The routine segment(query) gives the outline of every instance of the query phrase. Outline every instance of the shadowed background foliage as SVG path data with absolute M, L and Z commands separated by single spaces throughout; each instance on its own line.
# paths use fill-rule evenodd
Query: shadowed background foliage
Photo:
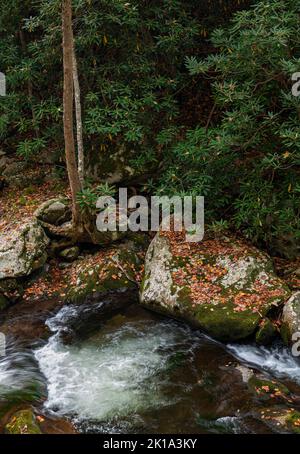
M 206 217 L 216 230 L 237 229 L 255 242 L 285 256 L 295 256 L 299 242 L 299 118 L 300 100 L 291 96 L 291 74 L 299 70 L 299 7 L 297 2 L 270 0 L 259 3 L 251 1 L 157 0 L 74 0 L 74 30 L 82 96 L 87 177 L 89 181 L 137 185 L 148 193 L 181 194 L 200 194 L 206 196 Z M 63 165 L 62 92 L 62 59 L 60 14 L 61 2 L 57 0 L 3 0 L 0 15 L 0 68 L 7 76 L 8 96 L 0 100 L 0 131 L 1 149 L 27 160 L 41 160 Z

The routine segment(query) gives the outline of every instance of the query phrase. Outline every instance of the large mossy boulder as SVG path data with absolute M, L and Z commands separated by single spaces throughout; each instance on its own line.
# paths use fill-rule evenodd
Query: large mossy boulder
M 281 334 L 283 339 L 286 344 L 291 344 L 293 341 L 293 334 L 300 333 L 300 290 L 292 295 L 285 305 L 283 310 L 282 319 Z
M 150 309 L 187 321 L 200 328 L 213 337 L 222 341 L 235 341 L 246 338 L 254 334 L 263 319 L 269 314 L 271 310 L 284 304 L 290 294 L 284 283 L 275 275 L 270 258 L 253 247 L 239 240 L 231 238 L 205 240 L 199 243 L 187 243 L 182 234 L 159 232 L 153 240 L 146 255 L 145 270 L 140 293 L 140 301 L 142 305 Z

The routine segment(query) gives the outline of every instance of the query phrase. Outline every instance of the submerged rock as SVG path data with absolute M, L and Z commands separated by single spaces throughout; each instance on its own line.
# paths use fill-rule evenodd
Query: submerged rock
M 246 338 L 254 334 L 258 327 L 261 320 L 265 318 L 272 308 L 283 305 L 290 294 L 286 286 L 274 273 L 271 261 L 268 256 L 239 240 L 227 238 L 207 240 L 200 243 L 186 243 L 182 234 L 159 232 L 151 243 L 146 256 L 145 271 L 140 294 L 140 303 L 149 308 L 187 321 L 202 329 L 210 335 L 222 341 L 234 341 Z
M 283 311 L 282 317 L 282 321 L 281 334 L 283 339 L 286 344 L 290 344 L 293 340 L 292 338 L 294 333 L 300 333 L 300 290 L 292 295 L 285 305 Z

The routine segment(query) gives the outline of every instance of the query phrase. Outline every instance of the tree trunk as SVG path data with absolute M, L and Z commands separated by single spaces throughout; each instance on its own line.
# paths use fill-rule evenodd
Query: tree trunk
M 74 37 L 73 38 L 73 81 L 74 85 L 75 105 L 76 118 L 77 134 L 78 160 L 78 172 L 81 185 L 82 189 L 84 186 L 84 150 L 83 143 L 82 120 L 82 116 L 80 88 L 79 82 L 77 61 L 76 56 Z
M 74 96 L 73 85 L 73 48 L 72 13 L 72 7 L 71 0 L 63 0 L 62 17 L 63 39 L 63 54 L 64 76 L 64 91 L 63 95 L 64 113 L 64 128 L 65 152 L 68 176 L 72 195 L 72 203 L 73 225 L 74 229 L 78 228 L 80 224 L 80 210 L 76 199 L 77 195 L 81 188 L 76 159 L 73 123 L 73 100 Z

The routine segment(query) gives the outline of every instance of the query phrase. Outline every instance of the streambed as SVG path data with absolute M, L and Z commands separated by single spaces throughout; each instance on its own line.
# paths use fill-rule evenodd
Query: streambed
M 96 325 L 92 314 L 90 324 L 88 318 L 84 332 L 70 334 L 69 328 L 76 325 L 83 312 L 75 306 L 66 306 L 46 322 L 53 334 L 48 341 L 29 352 L 10 347 L 8 355 L 0 360 L 0 400 L 19 393 L 20 400 L 30 391 L 38 389 L 42 397 L 38 405 L 47 414 L 70 419 L 78 432 L 89 433 L 270 433 L 290 431 L 264 416 L 269 411 L 287 411 L 300 408 L 300 365 L 298 359 L 291 356 L 289 351 L 279 344 L 269 348 L 261 348 L 251 345 L 223 345 L 181 323 L 160 317 L 134 304 Z M 248 384 L 253 371 L 261 371 L 267 380 L 275 380 L 290 389 L 290 397 L 263 399 Z

